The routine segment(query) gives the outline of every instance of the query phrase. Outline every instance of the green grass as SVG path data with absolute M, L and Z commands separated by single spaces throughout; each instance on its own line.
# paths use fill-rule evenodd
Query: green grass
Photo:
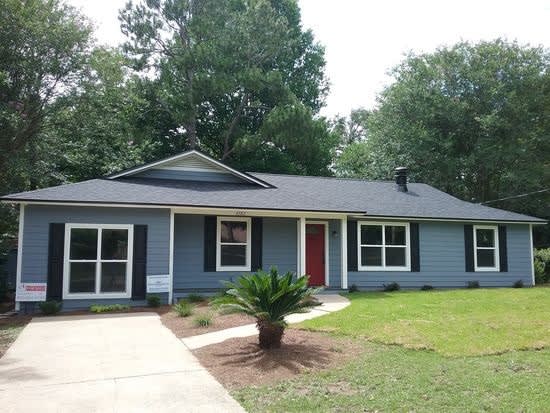
M 129 305 L 115 304 L 112 304 L 108 305 L 94 305 L 90 306 L 90 311 L 95 313 L 116 312 L 128 311 L 131 307 Z
M 249 412 L 353 412 L 358 411 L 443 412 L 550 412 L 549 396 L 550 380 L 550 351 L 547 347 L 550 339 L 550 289 L 516 289 L 375 293 L 355 293 L 349 296 L 353 303 L 345 310 L 302 323 L 299 327 L 326 331 L 358 341 L 363 348 L 350 361 L 335 369 L 304 374 L 275 385 L 258 387 L 252 386 L 233 391 L 233 395 Z
M 340 368 L 318 373 L 301 375 L 296 379 L 265 387 L 248 387 L 231 393 L 249 412 L 403 412 L 475 412 L 479 411 L 498 412 L 550 412 L 549 396 L 550 376 L 550 350 L 511 352 L 500 355 L 453 358 L 446 357 L 431 351 L 406 349 L 399 346 L 391 346 L 365 342 L 365 353 L 357 356 L 355 360 Z
M 355 293 L 348 296 L 352 302 L 351 306 L 341 311 L 302 323 L 300 327 L 321 331 L 328 331 L 334 334 L 368 339 L 379 343 L 390 344 L 397 344 L 416 349 L 430 349 L 447 356 L 496 354 L 512 350 L 539 349 L 550 345 L 550 288 L 532 288 L 530 289 L 487 289 L 440 291 L 424 291 Z

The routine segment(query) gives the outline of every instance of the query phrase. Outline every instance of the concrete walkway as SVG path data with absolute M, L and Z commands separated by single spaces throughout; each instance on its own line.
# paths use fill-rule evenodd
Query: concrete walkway
M 209 333 L 183 338 L 181 340 L 190 350 L 194 350 L 206 346 L 219 343 L 232 338 L 247 337 L 257 335 L 258 331 L 255 324 L 249 324 L 241 326 L 235 327 Z M 293 314 L 285 318 L 288 323 L 297 323 L 302 321 L 319 317 L 335 311 L 338 311 L 348 306 L 351 303 L 346 298 L 336 294 L 321 294 L 315 297 L 322 302 L 322 305 L 313 309 L 307 313 Z
M 162 325 L 157 313 L 134 313 L 130 314 L 71 316 L 36 318 L 23 330 L 17 340 L 0 360 L 0 404 L 2 413 L 13 412 L 175 412 L 179 413 L 212 411 L 227 412 L 245 412 L 242 408 L 206 370 L 191 353 L 169 330 Z

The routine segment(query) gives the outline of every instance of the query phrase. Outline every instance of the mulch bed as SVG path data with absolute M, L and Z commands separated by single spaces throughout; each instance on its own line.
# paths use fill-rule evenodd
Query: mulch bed
M 293 377 L 307 371 L 321 370 L 335 367 L 354 357 L 358 351 L 363 351 L 359 345 L 348 339 L 338 338 L 326 334 L 294 329 L 287 329 L 283 338 L 283 346 L 279 349 L 263 350 L 259 348 L 257 336 L 244 338 L 236 338 L 195 350 L 194 354 L 205 367 L 227 388 L 232 390 L 247 386 L 269 384 Z
M 181 317 L 173 311 L 166 312 L 161 315 L 161 322 L 168 328 L 179 338 L 194 336 L 224 329 L 255 323 L 255 319 L 246 315 L 236 314 L 221 314 L 204 303 L 200 303 L 195 305 L 194 311 L 192 315 L 187 317 Z M 207 327 L 199 327 L 195 326 L 194 321 L 195 317 L 207 314 L 212 314 L 212 324 Z

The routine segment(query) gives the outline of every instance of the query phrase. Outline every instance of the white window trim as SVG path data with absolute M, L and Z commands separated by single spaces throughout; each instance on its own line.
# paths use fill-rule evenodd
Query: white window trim
M 410 227 L 409 223 L 380 221 L 358 221 L 357 230 L 357 247 L 358 271 L 411 271 L 410 254 Z M 403 246 L 385 246 L 385 226 L 398 226 L 405 227 L 406 235 L 405 256 L 406 266 L 386 266 L 385 259 L 386 254 L 385 251 L 386 247 L 396 247 L 403 248 Z M 372 225 L 382 226 L 382 245 L 361 244 L 361 226 Z M 361 248 L 366 246 L 378 247 L 382 248 L 382 266 L 363 266 L 361 259 Z
M 500 270 L 499 240 L 498 226 L 494 225 L 473 225 L 473 231 L 474 265 L 475 272 L 499 272 Z M 494 236 L 494 247 L 477 247 L 477 229 L 488 229 L 493 230 Z M 477 249 L 484 250 L 494 250 L 495 266 L 491 267 L 478 267 L 477 258 Z
M 127 298 L 131 298 L 132 274 L 133 252 L 133 225 L 117 224 L 90 224 L 68 223 L 65 226 L 64 257 L 63 284 L 63 299 L 99 299 L 110 298 L 114 299 Z M 89 228 L 98 230 L 98 247 L 96 261 L 96 293 L 69 293 L 70 256 L 70 245 L 71 231 L 73 228 L 78 229 L 84 229 Z M 102 229 L 124 229 L 128 231 L 128 247 L 127 260 L 100 260 L 101 248 L 101 235 L 100 233 Z M 101 272 L 101 265 L 98 263 L 105 262 L 126 262 L 126 291 L 123 293 L 115 292 L 111 293 L 107 292 L 100 292 Z M 93 260 L 84 260 L 88 262 Z M 71 260 L 75 262 L 79 260 Z
M 251 235 L 252 229 L 250 217 L 225 217 L 217 216 L 216 237 L 216 271 L 251 271 Z M 246 261 L 246 266 L 222 266 L 221 263 L 221 221 L 247 222 Z M 234 245 L 244 245 L 241 243 L 231 243 Z

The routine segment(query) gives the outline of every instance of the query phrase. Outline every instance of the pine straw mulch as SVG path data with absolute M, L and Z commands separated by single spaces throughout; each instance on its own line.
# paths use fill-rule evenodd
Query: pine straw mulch
M 193 314 L 187 317 L 180 317 L 175 311 L 170 311 L 160 314 L 162 323 L 168 328 L 179 338 L 188 337 L 207 333 L 248 324 L 255 324 L 255 318 L 240 314 L 224 314 L 211 307 L 205 302 L 194 304 L 194 309 Z M 212 318 L 212 324 L 207 327 L 199 327 L 195 325 L 195 317 L 210 314 Z
M 359 351 L 364 351 L 358 343 L 348 339 L 334 337 L 327 334 L 289 328 L 285 332 L 282 345 L 280 349 L 263 350 L 258 347 L 258 336 L 242 338 L 234 338 L 223 342 L 198 349 L 193 352 L 205 368 L 228 389 L 232 390 L 247 386 L 251 384 L 258 385 L 270 384 L 284 380 L 305 372 L 327 369 L 338 366 L 354 357 Z

